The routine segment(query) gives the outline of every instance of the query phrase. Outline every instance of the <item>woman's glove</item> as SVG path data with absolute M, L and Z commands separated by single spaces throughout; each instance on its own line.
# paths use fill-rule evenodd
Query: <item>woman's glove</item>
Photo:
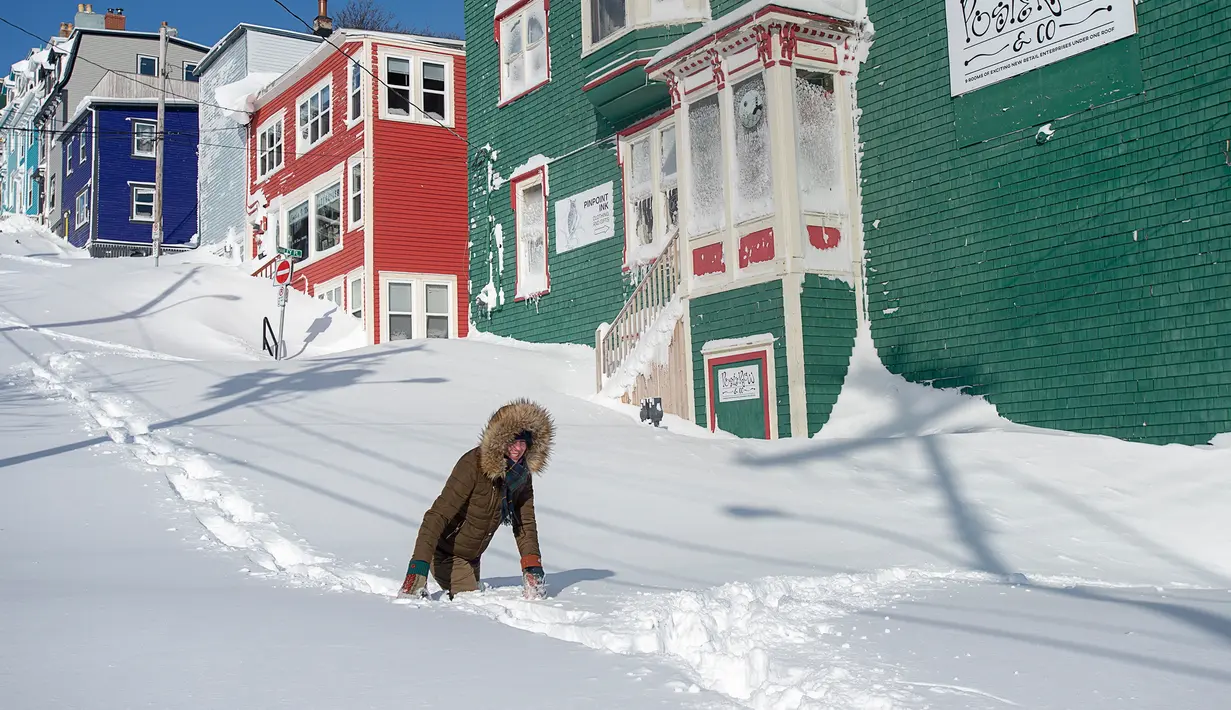
M 427 576 L 429 572 L 429 565 L 426 561 L 418 560 L 412 560 L 409 565 L 405 580 L 398 594 L 398 598 L 417 597 L 426 597 Z
M 533 555 L 527 555 L 522 558 L 523 576 L 523 596 L 527 599 L 543 599 L 546 595 L 545 576 L 540 557 Z

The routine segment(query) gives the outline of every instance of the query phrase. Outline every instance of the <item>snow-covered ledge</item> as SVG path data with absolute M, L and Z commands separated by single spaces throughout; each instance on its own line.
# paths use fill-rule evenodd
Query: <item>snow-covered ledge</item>
M 858 197 L 856 186 L 853 85 L 860 59 L 859 45 L 866 28 L 862 0 L 759 0 L 708 23 L 658 52 L 646 67 L 648 78 L 667 83 L 678 130 L 677 142 L 681 147 L 679 205 L 684 254 L 692 266 L 690 292 L 695 296 L 732 288 L 737 282 L 756 283 L 788 273 L 813 272 L 854 283 L 856 270 Z

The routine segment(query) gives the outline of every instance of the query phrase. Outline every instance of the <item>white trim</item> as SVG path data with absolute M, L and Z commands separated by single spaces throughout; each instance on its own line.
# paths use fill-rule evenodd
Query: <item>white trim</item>
M 157 150 L 157 121 L 146 120 L 142 119 L 130 119 L 131 123 L 131 133 L 132 135 L 130 157 L 145 158 L 156 158 Z M 142 126 L 153 128 L 154 147 L 152 147 L 149 153 L 144 153 L 138 152 L 138 134 L 137 127 Z
M 74 231 L 90 223 L 92 217 L 91 202 L 91 194 L 92 181 L 88 181 L 74 196 L 74 208 L 73 229 Z M 80 199 L 85 196 L 87 202 L 84 221 L 82 218 L 80 206 Z
M 160 68 L 158 56 L 152 55 L 136 54 L 136 64 L 135 73 L 140 76 L 149 76 L 158 77 Z M 154 74 L 141 74 L 141 59 L 149 59 L 153 61 L 155 66 L 154 70 Z
M 449 339 L 458 339 L 458 282 L 456 274 L 434 274 L 380 271 L 379 277 L 382 288 L 381 311 L 381 343 L 395 342 L 389 339 L 390 332 L 389 323 L 390 309 L 389 286 L 396 284 L 410 284 L 412 288 L 412 310 L 409 314 L 412 318 L 412 340 L 426 339 L 427 327 L 427 285 L 445 285 L 449 287 L 448 301 L 449 305 Z M 406 315 L 405 311 L 397 311 L 395 315 Z
M 156 188 L 155 183 L 151 183 L 132 181 L 128 181 L 130 192 L 130 222 L 148 223 L 152 224 L 154 221 L 153 209 L 155 196 L 153 194 Z M 151 195 L 151 202 L 149 203 L 151 212 L 148 218 L 143 217 L 138 215 L 136 211 L 137 202 L 136 198 L 139 190 L 144 191 L 148 191 Z
M 200 63 L 199 60 L 195 61 L 189 60 L 185 60 L 181 62 L 181 79 L 184 81 L 192 81 L 187 78 L 188 72 L 187 66 L 192 66 L 193 68 L 192 74 L 197 78 L 195 83 L 199 83 L 200 77 L 198 73 Z
M 623 189 L 621 195 L 626 223 L 624 253 L 624 267 L 631 267 L 638 262 L 638 254 L 643 248 L 657 256 L 682 225 L 682 215 L 680 210 L 681 186 L 681 157 L 680 132 L 674 115 L 658 121 L 633 135 L 621 137 L 619 141 L 619 153 L 621 157 Z M 637 213 L 631 209 L 630 190 L 633 165 L 633 146 L 643 141 L 649 142 L 650 193 L 653 227 L 650 244 L 642 246 L 635 232 Z M 662 168 L 663 133 L 673 130 L 675 138 L 675 160 L 676 224 L 674 230 L 668 226 L 668 201 L 663 183 Z
M 369 76 L 366 70 L 367 63 L 364 49 L 367 43 L 360 45 L 359 50 L 350 55 L 346 67 L 347 86 L 346 99 L 347 112 L 346 117 L 346 126 L 348 130 L 362 122 L 368 112 L 367 106 L 368 86 L 369 82 L 364 78 Z M 360 98 L 359 110 L 357 115 L 351 116 L 351 106 L 355 89 L 352 85 L 355 70 L 358 69 L 359 81 L 358 91 Z
M 685 4 L 704 5 L 698 8 L 689 8 L 689 11 L 667 19 L 653 19 L 652 6 L 656 0 L 625 0 L 625 25 L 595 43 L 591 41 L 591 0 L 581 0 L 581 18 L 580 29 L 582 37 L 581 57 L 585 57 L 614 42 L 636 30 L 654 27 L 680 25 L 696 22 L 706 22 L 711 19 L 710 0 L 685 0 Z
M 374 234 L 375 220 L 374 195 L 378 189 L 375 183 L 375 160 L 363 160 L 366 192 L 364 203 L 365 225 L 362 231 L 363 247 L 363 286 L 364 326 L 368 344 L 375 344 L 378 319 L 373 305 L 376 301 L 377 279 L 374 268 Z M 372 156 L 374 152 L 374 133 L 370 125 L 372 112 L 370 93 L 365 101 L 364 119 L 368 124 L 363 132 L 363 155 Z M 364 56 L 370 61 L 372 54 L 372 41 L 365 38 L 362 44 Z M 374 80 L 370 74 L 366 83 L 370 89 Z
M 312 288 L 314 298 L 324 300 L 325 294 L 336 289 L 339 291 L 339 302 L 332 301 L 340 312 L 345 310 L 345 299 L 347 283 L 345 275 L 335 277 L 326 281 L 314 284 Z
M 307 90 L 298 96 L 294 103 L 295 149 L 297 158 L 305 155 L 313 149 L 328 141 L 333 135 L 333 125 L 337 117 L 336 110 L 336 93 L 333 88 L 333 76 L 331 72 Z M 321 93 L 327 86 L 329 90 L 329 120 L 327 124 L 328 131 L 321 134 L 315 142 L 303 138 L 299 122 L 300 106 L 311 99 L 315 95 Z M 285 145 L 286 130 L 284 125 L 283 136 Z
M 343 277 L 345 282 L 345 294 L 346 312 L 351 315 L 359 318 L 367 332 L 366 315 L 366 295 L 365 270 L 363 266 L 349 272 Z M 352 301 L 353 292 L 351 287 L 355 281 L 359 281 L 360 285 L 359 292 L 359 306 L 357 309 Z M 359 311 L 357 317 L 355 311 Z
M 705 421 L 699 424 L 708 430 L 714 413 L 714 403 L 711 398 L 712 383 L 710 362 L 715 359 L 742 355 L 755 356 L 764 354 L 766 363 L 765 384 L 765 394 L 768 404 L 767 422 L 769 430 L 769 440 L 779 439 L 776 382 L 776 366 L 772 335 L 768 344 L 748 345 L 722 345 L 711 341 L 702 345 L 704 388 L 706 407 Z
M 286 148 L 287 134 L 285 122 L 286 110 L 284 109 L 279 111 L 262 123 L 256 130 L 254 141 L 254 148 L 256 156 L 255 165 L 257 173 L 257 177 L 254 184 L 261 184 L 284 167 L 286 163 Z M 281 160 L 277 166 L 261 174 L 260 166 L 261 154 L 260 139 L 262 135 L 273 128 L 277 124 L 281 124 L 281 141 L 282 151 Z
M 548 220 L 547 210 L 550 202 L 547 190 L 546 165 L 540 173 L 538 168 L 524 173 L 522 178 L 510 180 L 515 202 L 514 214 L 515 220 L 514 230 L 515 244 L 515 300 L 528 300 L 548 294 L 551 290 L 550 275 Z M 532 291 L 524 290 L 522 242 L 522 196 L 526 190 L 537 185 L 542 188 L 544 276 L 546 282 L 544 289 Z
M 454 56 L 430 53 L 398 47 L 381 46 L 377 53 L 380 80 L 378 90 L 378 119 L 425 125 L 454 127 L 457 109 L 455 100 Z M 439 120 L 428 117 L 424 111 L 423 94 L 423 66 L 424 62 L 443 65 L 445 69 L 445 119 Z M 388 59 L 401 59 L 409 62 L 409 81 L 410 105 L 406 116 L 391 114 L 388 109 Z
M 365 218 L 365 214 L 367 195 L 366 183 L 363 166 L 364 154 L 360 152 L 351 157 L 347 162 L 345 173 L 345 200 L 347 219 L 347 231 L 352 231 L 363 226 Z M 357 221 L 353 198 L 357 195 L 354 189 L 354 174 L 355 168 L 359 168 L 359 188 L 357 192 L 360 199 L 360 208 Z
M 308 248 L 305 252 L 305 258 L 296 262 L 295 266 L 297 270 L 340 252 L 344 247 L 346 229 L 340 229 L 338 244 L 324 251 L 315 251 L 316 235 L 316 195 L 331 186 L 345 181 L 345 162 L 333 166 L 293 192 L 275 196 L 280 202 L 277 218 L 278 222 L 278 232 L 275 246 L 289 246 L 290 239 L 288 214 L 290 210 L 308 202 Z

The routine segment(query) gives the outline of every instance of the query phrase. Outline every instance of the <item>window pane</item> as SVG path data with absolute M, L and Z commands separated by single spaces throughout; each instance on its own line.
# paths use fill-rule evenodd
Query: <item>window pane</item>
M 409 313 L 413 312 L 413 284 L 407 283 L 389 283 L 388 287 L 389 297 L 389 303 L 387 308 L 388 312 Z
M 676 148 L 676 135 L 674 127 L 664 129 L 661 133 L 660 164 L 660 181 L 665 184 L 674 184 L 676 180 L 677 169 Z
M 352 63 L 351 80 L 351 88 L 353 92 L 361 88 L 362 82 L 362 69 L 358 62 Z
M 196 74 L 197 65 L 189 63 L 184 64 L 184 80 L 192 82 L 198 81 L 198 78 Z
M 409 315 L 394 315 L 390 314 L 388 318 L 390 331 L 389 336 L 390 341 L 411 339 L 413 336 L 412 326 L 413 322 L 413 317 Z
M 527 53 L 529 86 L 534 86 L 544 82 L 547 78 L 547 43 L 541 43 L 533 48 Z
M 352 95 L 350 105 L 350 115 L 352 118 L 356 118 L 360 116 L 362 108 L 361 95 L 359 92 Z
M 798 146 L 797 157 L 801 201 L 804 211 L 843 214 L 848 212 L 839 152 L 840 136 L 836 99 L 833 89 L 833 76 L 826 73 L 801 70 L 796 73 L 795 85 Z
M 388 111 L 390 114 L 406 116 L 410 114 L 410 89 L 391 89 L 388 93 Z
M 432 63 L 423 63 L 423 85 L 425 90 L 443 92 L 445 89 L 445 69 L 444 65 Z
M 533 46 L 545 38 L 545 24 L 544 19 L 540 10 L 536 8 L 529 13 L 527 17 L 526 42 L 529 46 Z
M 449 312 L 449 286 L 440 284 L 430 284 L 426 286 L 426 311 L 430 314 L 443 314 L 447 316 Z
M 425 92 L 423 96 L 422 107 L 425 113 L 434 118 L 441 121 L 445 120 L 445 96 L 442 94 L 431 93 Z
M 764 76 L 758 74 L 734 86 L 735 149 L 734 154 L 735 186 L 735 220 L 740 222 L 771 214 L 773 209 L 770 135 Z
M 157 72 L 157 62 L 156 58 L 148 57 L 138 57 L 138 73 L 142 75 L 151 76 L 156 76 Z
M 630 195 L 637 198 L 650 191 L 652 183 L 650 157 L 650 143 L 647 138 L 633 143 L 630 158 L 630 183 L 628 188 Z
M 690 141 L 689 158 L 691 162 L 692 187 L 690 221 L 690 233 L 694 235 L 706 234 L 721 228 L 725 225 L 725 195 L 720 124 L 719 98 L 715 95 L 692 104 L 689 108 Z
M 301 251 L 306 257 L 308 253 L 309 219 L 309 204 L 305 202 L 290 209 L 287 214 L 289 247 Z
M 591 0 L 591 21 L 592 31 L 591 42 L 598 42 L 625 26 L 625 0 Z
M 523 51 L 522 20 L 519 18 L 507 26 L 507 31 L 504 37 L 506 58 L 519 54 Z
M 339 243 L 340 235 L 340 202 L 341 188 L 340 184 L 336 184 L 316 194 L 316 251 L 323 251 L 334 247 Z
M 427 316 L 427 338 L 442 338 L 447 339 L 449 336 L 449 320 L 447 316 Z
M 387 59 L 387 83 L 392 86 L 410 87 L 410 61 L 406 59 L 394 58 Z
M 361 315 L 363 305 L 363 296 L 362 279 L 352 279 L 349 285 L 348 301 L 351 313 L 358 316 Z

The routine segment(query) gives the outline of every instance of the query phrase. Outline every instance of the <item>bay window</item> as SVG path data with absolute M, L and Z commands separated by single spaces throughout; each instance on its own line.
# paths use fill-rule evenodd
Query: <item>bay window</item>
M 498 25 L 498 34 L 501 53 L 501 65 L 500 92 L 501 102 L 508 102 L 548 82 L 549 78 L 549 55 L 546 5 L 543 0 L 531 0 L 531 2 L 517 12 L 501 18 Z
M 773 201 L 770 132 L 764 75 L 758 73 L 733 86 L 734 138 L 734 215 L 737 224 L 773 214 Z
M 650 261 L 658 255 L 668 239 L 679 229 L 678 200 L 678 178 L 676 148 L 676 131 L 674 121 L 669 119 L 625 139 L 623 143 L 626 229 L 626 260 L 629 265 Z
M 794 83 L 798 150 L 796 154 L 802 208 L 807 213 L 847 214 L 848 210 L 842 169 L 841 134 L 833 74 L 797 68 Z
M 690 145 L 691 184 L 688 234 L 698 236 L 717 231 L 725 227 L 725 184 L 723 164 L 723 147 L 719 98 L 716 94 L 689 105 L 688 110 Z

